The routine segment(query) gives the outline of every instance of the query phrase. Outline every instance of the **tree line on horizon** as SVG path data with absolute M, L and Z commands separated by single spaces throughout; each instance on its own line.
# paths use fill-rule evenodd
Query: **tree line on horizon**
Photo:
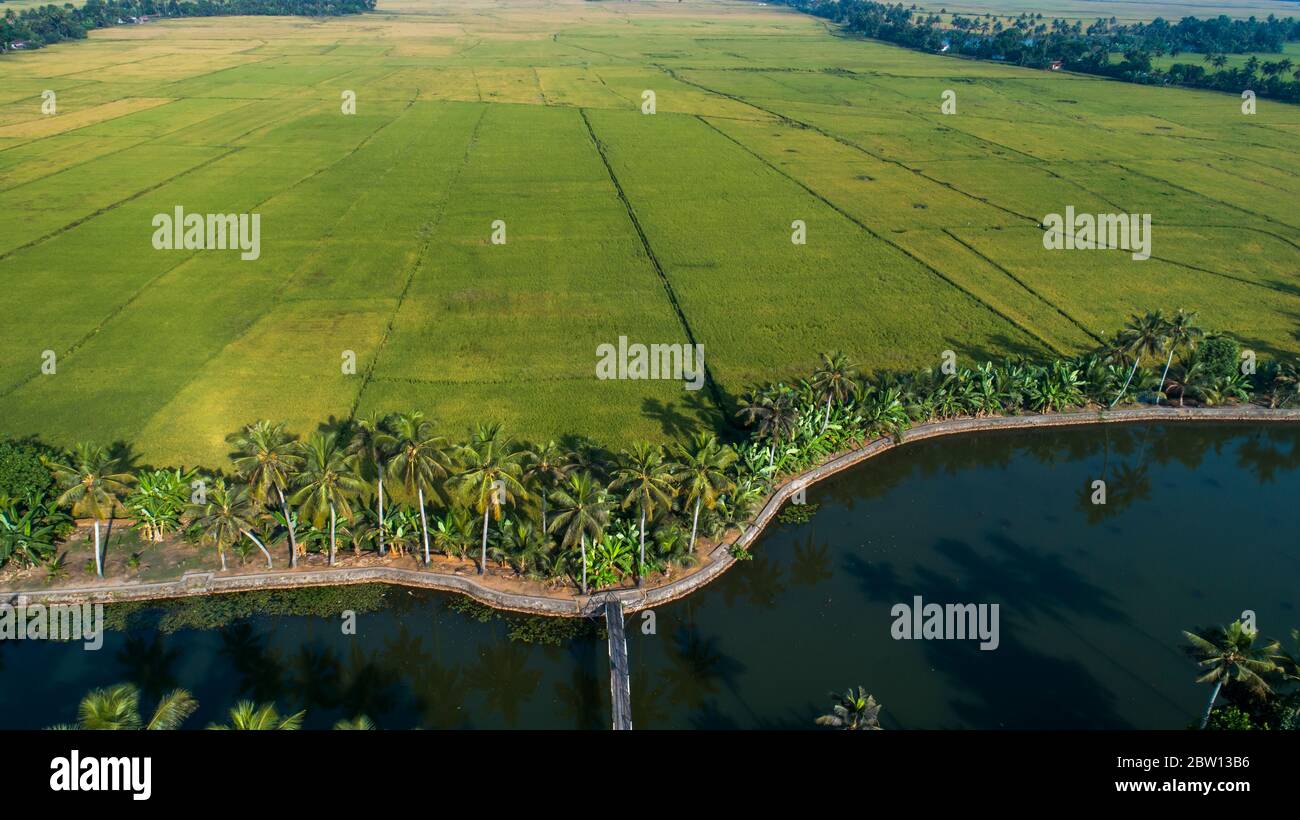
M 200 17 L 246 15 L 338 16 L 374 10 L 376 0 L 89 0 L 82 6 L 48 4 L 17 11 L 7 8 L 0 17 L 0 53 L 13 50 L 18 43 L 29 50 L 69 40 L 84 39 L 90 30 L 125 24 L 144 17 Z
M 1037 363 L 1020 356 L 976 365 L 863 375 L 842 353 L 823 354 L 820 366 L 806 378 L 756 387 L 737 400 L 736 417 L 744 429 L 702 430 L 677 443 L 630 442 L 617 453 L 581 436 L 535 443 L 516 440 L 495 423 L 480 423 L 459 443 L 441 434 L 434 420 L 418 410 L 372 414 L 297 435 L 281 422 L 259 420 L 228 436 L 232 449 L 229 470 L 136 467 L 128 447 L 83 443 L 66 452 L 34 440 L 0 441 L 0 566 L 43 567 L 50 582 L 67 572 L 60 549 L 72 531 L 72 516 L 92 520 L 90 571 L 104 575 L 103 524 L 127 516 L 147 543 L 179 537 L 212 548 L 224 570 L 231 551 L 243 561 L 258 554 L 273 568 L 278 551 L 291 568 L 311 552 L 333 565 L 340 550 L 394 557 L 411 556 L 427 567 L 436 553 L 518 577 L 586 591 L 632 583 L 694 563 L 700 539 L 714 540 L 747 523 L 779 482 L 882 435 L 902 439 L 908 427 L 931 420 L 1054 411 L 1131 402 L 1212 405 L 1249 401 L 1273 407 L 1300 407 L 1300 362 L 1265 360 L 1248 369 L 1239 344 L 1231 336 L 1202 330 L 1193 313 L 1135 315 L 1108 343 L 1086 354 Z
M 1209 19 L 1185 17 L 1174 24 L 1160 17 L 1148 23 L 1120 23 L 1113 17 L 1084 26 L 1081 21 L 1045 20 L 1042 14 L 1024 13 L 1005 23 L 994 15 L 954 14 L 945 22 L 946 9 L 937 14 L 921 11 L 914 5 L 880 3 L 869 0 L 773 0 L 805 13 L 836 22 L 852 33 L 932 53 L 951 53 L 1045 70 L 1059 60 L 1064 69 L 1143 84 L 1188 86 L 1237 94 L 1250 89 L 1259 97 L 1300 103 L 1300 70 L 1290 58 L 1263 60 L 1253 56 L 1242 65 L 1226 68 L 1228 54 L 1280 53 L 1286 43 L 1300 40 L 1300 20 L 1293 18 L 1233 19 L 1223 15 Z M 1187 53 L 1201 54 L 1201 62 L 1174 63 L 1167 70 L 1153 66 L 1153 59 Z M 1120 61 L 1112 62 L 1113 54 L 1123 55 Z

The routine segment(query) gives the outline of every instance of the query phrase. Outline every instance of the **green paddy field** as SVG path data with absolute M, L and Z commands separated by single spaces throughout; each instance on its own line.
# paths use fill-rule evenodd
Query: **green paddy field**
M 0 435 L 37 434 L 53 442 L 129 440 L 145 462 L 221 465 L 228 431 L 260 417 L 288 420 L 299 431 L 370 409 L 425 408 L 454 436 L 474 421 L 496 419 L 526 438 L 577 432 L 614 445 L 638 437 L 665 439 L 718 418 L 750 383 L 807 372 L 822 350 L 841 349 L 871 369 L 933 365 L 946 348 L 965 358 L 1083 350 L 1140 308 L 1197 309 L 1204 325 L 1231 329 L 1262 354 L 1300 352 L 1300 174 L 1300 108 L 1264 101 L 1247 117 L 1233 95 L 1146 87 L 928 55 L 838 36 L 819 21 L 779 8 L 739 2 L 649 2 L 381 0 L 376 13 L 344 19 L 229 18 L 166 21 L 94 32 L 89 40 L 0 58 Z M 621 336 L 646 343 L 700 342 L 716 389 L 690 393 L 673 381 L 597 381 L 596 348 Z M 1152 214 L 1152 259 L 1137 262 L 1121 251 L 1044 251 L 1038 221 L 1071 205 L 1079 211 Z M 180 206 L 188 212 L 261 214 L 261 257 L 245 262 L 236 251 L 154 250 L 152 218 Z M 958 114 L 939 113 L 944 90 L 957 92 Z M 58 114 L 40 113 L 45 89 L 57 92 Z M 807 223 L 807 245 L 791 243 L 792 221 Z M 340 112 L 343 91 L 356 92 L 356 115 Z M 493 221 L 507 223 L 506 245 L 491 243 Z M 641 113 L 643 91 L 655 92 L 656 114 Z M 42 373 L 45 350 L 58 356 L 55 374 Z M 345 350 L 356 354 L 355 374 L 340 367 Z

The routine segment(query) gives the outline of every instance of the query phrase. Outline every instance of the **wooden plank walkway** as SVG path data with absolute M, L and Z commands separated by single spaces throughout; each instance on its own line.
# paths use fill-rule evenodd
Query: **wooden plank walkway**
M 622 602 L 611 596 L 605 603 L 605 613 L 608 637 L 612 711 L 612 729 L 617 730 L 632 730 L 630 695 L 630 679 Z

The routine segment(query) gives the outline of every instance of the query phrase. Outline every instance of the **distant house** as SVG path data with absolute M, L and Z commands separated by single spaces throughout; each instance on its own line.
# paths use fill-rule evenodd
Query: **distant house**
M 1053 60 L 1050 64 L 1050 70 L 1055 71 L 1061 70 L 1063 67 L 1063 60 Z

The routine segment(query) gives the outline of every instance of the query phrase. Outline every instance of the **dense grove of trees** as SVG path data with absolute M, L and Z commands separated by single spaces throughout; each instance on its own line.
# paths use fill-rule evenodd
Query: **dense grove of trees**
M 6 10 L 0 20 L 0 52 L 11 50 L 19 43 L 24 48 L 34 48 L 67 40 L 84 38 L 89 30 L 131 22 L 142 17 L 197 17 L 239 15 L 278 15 L 333 16 L 358 13 L 374 9 L 375 0 L 196 0 L 89 0 L 84 6 L 74 7 L 70 2 L 60 6 L 54 4 L 18 11 Z
M 615 451 L 575 436 L 548 442 L 519 442 L 494 424 L 479 424 L 460 442 L 439 434 L 433 419 L 418 411 L 381 413 L 333 425 L 304 437 L 273 421 L 258 421 L 230 435 L 232 471 L 221 473 L 134 466 L 127 448 L 84 444 L 64 453 L 26 441 L 0 446 L 0 566 L 43 567 L 51 580 L 62 573 L 72 516 L 93 521 L 92 558 L 76 545 L 89 570 L 104 574 L 104 522 L 126 514 L 148 543 L 180 537 L 212 548 L 224 569 L 227 551 L 274 566 L 277 552 L 293 566 L 310 552 L 333 564 L 339 551 L 413 557 L 428 565 L 434 552 L 478 565 L 477 569 L 587 590 L 616 586 L 693 563 L 698 539 L 714 539 L 746 523 L 779 482 L 882 435 L 901 437 L 909 426 L 933 420 L 1111 406 L 1134 401 L 1208 405 L 1245 401 L 1276 407 L 1300 405 L 1300 363 L 1262 360 L 1252 373 L 1232 337 L 1201 331 L 1191 313 L 1138 315 L 1105 346 L 1085 355 L 1039 363 L 1016 358 L 952 369 L 862 374 L 841 354 L 829 354 L 805 380 L 757 386 L 739 400 L 737 417 L 748 431 L 726 442 L 707 430 L 667 447 L 630 441 Z
M 848 31 L 928 52 L 945 52 L 1045 69 L 1058 59 L 1066 69 L 1147 84 L 1174 84 L 1238 93 L 1249 88 L 1258 96 L 1300 102 L 1300 71 L 1288 57 L 1273 61 L 1252 57 L 1244 66 L 1225 68 L 1228 54 L 1279 53 L 1286 42 L 1300 40 L 1300 21 L 1293 18 L 1203 19 L 1188 17 L 1174 23 L 1158 18 L 1149 23 L 1120 24 L 1114 18 L 1097 20 L 1089 26 L 1061 19 L 1045 20 L 1042 14 L 1021 14 L 1008 24 L 990 15 L 977 16 L 955 15 L 946 23 L 940 15 L 919 13 L 914 6 L 876 3 L 869 0 L 777 0 L 798 10 L 842 24 Z M 1198 53 L 1200 62 L 1175 63 L 1166 70 L 1153 66 L 1153 58 Z

